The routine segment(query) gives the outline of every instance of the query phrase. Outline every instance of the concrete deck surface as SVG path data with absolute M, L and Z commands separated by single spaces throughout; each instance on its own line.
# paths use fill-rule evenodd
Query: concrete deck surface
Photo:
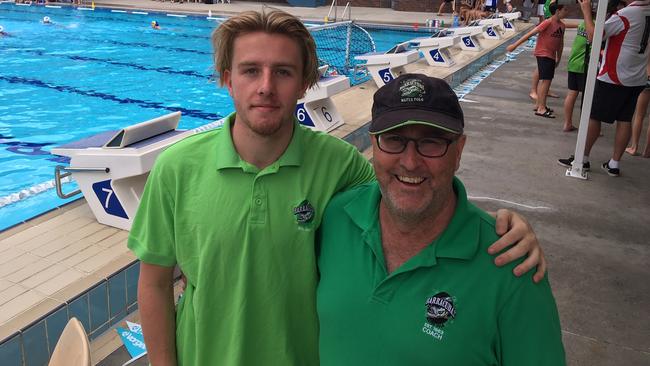
M 565 35 L 565 58 L 558 69 L 551 89 L 563 98 L 547 100 L 558 118 L 550 119 L 534 116 L 529 95 L 531 72 L 536 66 L 532 52 L 526 51 L 494 73 L 465 98 L 475 102 L 461 103 L 465 112 L 467 140 L 459 174 L 467 186 L 469 195 L 476 197 L 486 197 L 518 203 L 481 199 L 474 201 L 485 209 L 511 208 L 524 214 L 531 222 L 540 239 L 550 266 L 549 277 L 559 309 L 568 364 L 574 366 L 650 366 L 650 184 L 650 160 L 625 154 L 621 163 L 622 177 L 609 177 L 599 166 L 610 158 L 613 146 L 614 126 L 603 126 L 604 136 L 599 139 L 590 156 L 592 170 L 587 181 L 565 177 L 566 168 L 556 165 L 556 159 L 567 157 L 574 153 L 577 133 L 562 133 L 563 116 L 562 105 L 566 90 L 566 59 L 575 34 L 574 30 Z M 579 107 L 575 106 L 574 125 L 579 123 Z

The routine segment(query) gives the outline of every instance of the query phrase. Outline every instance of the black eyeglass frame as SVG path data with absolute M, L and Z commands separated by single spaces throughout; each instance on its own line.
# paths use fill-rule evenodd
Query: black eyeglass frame
M 411 141 L 414 142 L 415 147 L 417 152 L 422 156 L 428 158 L 437 158 L 445 156 L 448 151 L 449 147 L 452 143 L 455 143 L 459 139 L 451 139 L 440 137 L 426 137 L 419 139 L 415 139 L 387 132 L 387 133 L 376 134 L 375 136 L 378 148 L 382 151 L 389 154 L 400 154 L 404 152 L 408 146 Z M 420 141 L 424 140 L 426 139 L 430 140 L 432 139 L 436 139 L 444 141 L 446 145 L 444 150 L 441 154 L 437 155 L 429 155 L 423 154 L 420 150 Z M 385 135 L 389 135 L 392 136 L 399 137 L 403 142 L 401 150 L 397 151 L 387 151 L 382 145 L 380 137 Z

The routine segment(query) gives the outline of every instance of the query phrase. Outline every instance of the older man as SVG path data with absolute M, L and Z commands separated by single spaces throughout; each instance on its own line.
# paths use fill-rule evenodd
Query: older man
M 415 74 L 404 74 L 375 93 L 370 131 L 373 147 L 373 166 L 378 180 L 352 189 L 334 197 L 325 212 L 318 238 L 320 246 L 319 265 L 321 276 L 317 294 L 317 306 L 320 323 L 320 353 L 322 366 L 366 365 L 541 365 L 556 366 L 565 364 L 558 314 L 548 281 L 544 280 L 539 284 L 513 277 L 507 269 L 494 267 L 485 249 L 495 239 L 493 218 L 469 202 L 463 184 L 455 175 L 465 143 L 463 112 L 453 91 L 443 80 Z

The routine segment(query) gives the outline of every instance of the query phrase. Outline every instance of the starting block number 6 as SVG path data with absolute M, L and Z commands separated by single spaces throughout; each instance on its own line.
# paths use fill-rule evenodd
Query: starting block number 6
M 315 124 L 311 117 L 309 112 L 306 110 L 304 102 L 297 105 L 296 112 L 296 117 L 301 124 L 312 127 L 315 127 Z M 318 106 L 312 109 L 317 113 L 320 113 L 326 122 L 330 123 L 333 121 L 333 117 L 329 112 L 326 106 Z

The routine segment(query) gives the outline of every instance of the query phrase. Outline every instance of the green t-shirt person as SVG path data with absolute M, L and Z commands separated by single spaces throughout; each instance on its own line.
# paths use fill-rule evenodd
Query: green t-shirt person
M 128 246 L 143 262 L 166 267 L 178 265 L 187 279 L 187 286 L 176 313 L 176 344 L 178 365 L 318 365 L 318 325 L 315 300 L 317 274 L 314 241 L 324 210 L 333 194 L 374 179 L 374 174 L 369 163 L 352 145 L 326 134 L 312 131 L 296 122 L 291 142 L 278 160 L 262 170 L 241 159 L 233 145 L 230 128 L 235 119 L 233 112 L 226 120 L 223 128 L 192 136 L 170 147 L 159 156 L 149 178 L 131 231 Z
M 555 1 L 556 0 L 546 0 L 545 4 L 544 5 L 544 15 L 545 19 L 551 18 L 553 14 L 552 15 L 549 8 L 551 3 Z
M 371 365 L 376 366 L 410 365 L 498 366 L 565 366 L 565 357 L 556 305 L 547 278 L 535 285 L 529 278 L 516 278 L 510 274 L 516 262 L 501 268 L 495 267 L 486 249 L 496 238 L 493 218 L 469 202 L 463 184 L 455 177 L 453 185 L 457 198 L 456 208 L 450 223 L 434 242 L 389 274 L 386 269 L 379 219 L 380 188 L 378 182 L 371 182 L 335 196 L 325 212 L 318 239 L 320 250 L 318 263 L 321 276 L 317 294 L 318 313 L 320 322 L 320 344 L 321 366 Z
M 578 73 L 586 73 L 587 62 L 586 61 L 589 50 L 589 45 L 585 23 L 584 21 L 578 25 L 577 32 L 568 61 L 567 70 L 571 72 Z

